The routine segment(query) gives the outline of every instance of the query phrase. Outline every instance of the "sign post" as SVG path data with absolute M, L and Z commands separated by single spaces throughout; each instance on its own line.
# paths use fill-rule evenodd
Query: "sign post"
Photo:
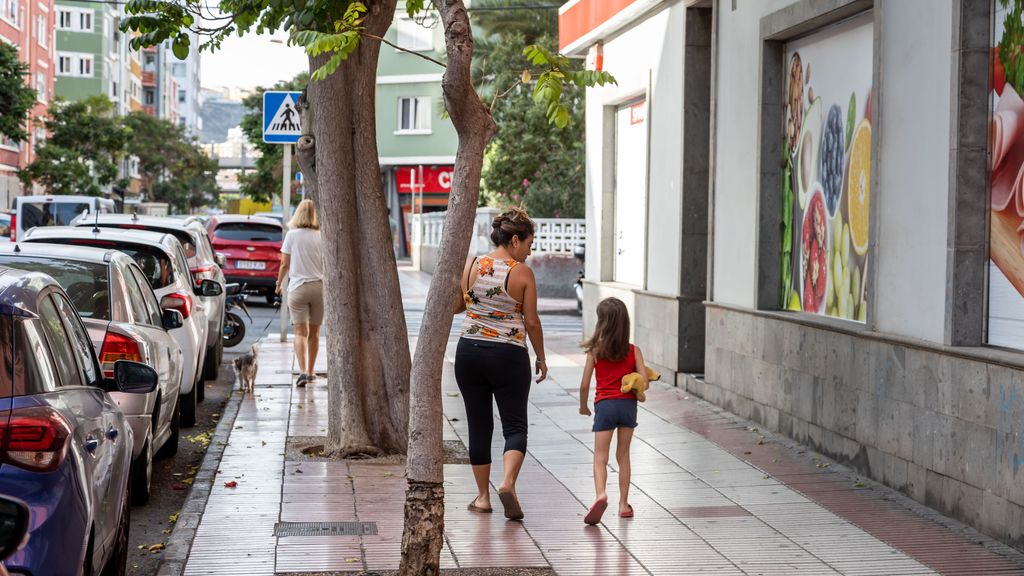
M 297 104 L 301 93 L 292 91 L 266 91 L 263 95 L 263 142 L 283 144 L 283 167 L 281 201 L 282 205 L 282 220 L 286 227 L 290 219 L 292 146 L 302 135 Z M 285 277 L 280 312 L 280 342 L 286 342 L 288 332 L 287 279 Z

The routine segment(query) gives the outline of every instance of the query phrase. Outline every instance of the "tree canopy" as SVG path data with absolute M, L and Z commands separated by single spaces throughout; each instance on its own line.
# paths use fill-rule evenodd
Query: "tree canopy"
M 29 66 L 19 60 L 18 48 L 0 41 L 0 137 L 6 137 L 16 142 L 27 139 L 26 125 L 28 115 L 36 101 L 36 92 L 26 82 L 29 72 Z
M 36 147 L 36 159 L 20 171 L 19 176 L 26 185 L 36 182 L 46 187 L 51 194 L 76 194 L 96 196 L 103 195 L 119 178 L 118 163 L 124 156 L 130 133 L 116 115 L 113 103 L 105 96 L 94 96 L 83 100 L 72 102 L 60 100 L 51 103 L 48 115 L 43 122 L 49 137 Z
M 104 195 L 113 185 L 128 187 L 129 176 L 121 171 L 121 161 L 128 156 L 137 157 L 142 190 L 148 200 L 168 203 L 180 212 L 215 201 L 218 191 L 216 182 L 217 162 L 206 156 L 194 140 L 187 136 L 183 127 L 140 111 L 117 117 L 114 104 L 105 96 L 94 96 L 83 100 L 72 102 L 60 100 L 53 103 L 43 123 L 50 136 L 36 147 L 36 159 L 21 171 L 20 178 L 27 184 L 36 182 L 46 187 L 51 194 Z

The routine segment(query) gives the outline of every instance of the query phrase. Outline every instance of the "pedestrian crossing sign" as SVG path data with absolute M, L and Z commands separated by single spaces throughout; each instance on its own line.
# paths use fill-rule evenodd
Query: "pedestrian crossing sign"
M 297 104 L 301 93 L 293 91 L 266 91 L 263 95 L 263 141 L 267 143 L 276 143 L 287 144 L 296 143 L 302 134 L 301 129 Z

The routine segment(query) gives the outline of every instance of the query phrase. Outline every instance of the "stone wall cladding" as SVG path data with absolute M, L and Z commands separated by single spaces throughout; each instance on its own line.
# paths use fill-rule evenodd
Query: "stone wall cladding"
M 706 380 L 682 376 L 679 383 L 692 393 L 794 439 L 1018 549 L 1024 550 L 1024 371 L 992 361 L 949 354 L 937 348 L 883 340 L 878 334 L 845 332 L 717 306 L 707 306 Z

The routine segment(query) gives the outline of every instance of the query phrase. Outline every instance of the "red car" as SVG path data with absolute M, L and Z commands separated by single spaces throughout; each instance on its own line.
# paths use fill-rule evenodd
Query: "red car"
M 234 215 L 221 215 L 210 218 L 207 227 L 214 250 L 225 257 L 226 261 L 223 267 L 226 282 L 244 284 L 250 289 L 255 290 L 266 296 L 268 303 L 273 303 L 276 297 L 274 290 L 279 269 L 280 253 L 284 231 L 282 224 L 276 219 L 256 216 Z

